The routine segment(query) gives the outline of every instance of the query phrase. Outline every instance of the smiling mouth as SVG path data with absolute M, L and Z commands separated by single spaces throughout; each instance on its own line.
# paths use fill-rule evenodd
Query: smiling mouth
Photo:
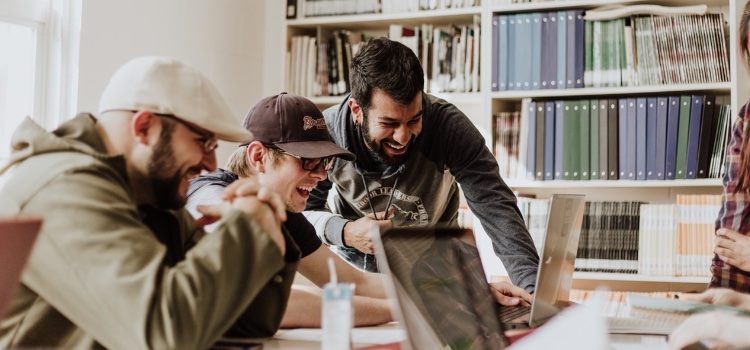
M 404 149 L 407 145 L 399 145 L 389 142 L 385 142 L 385 144 L 389 147 L 393 149 L 398 150 Z
M 308 195 L 310 191 L 314 190 L 314 186 L 296 186 L 297 191 L 304 195 Z

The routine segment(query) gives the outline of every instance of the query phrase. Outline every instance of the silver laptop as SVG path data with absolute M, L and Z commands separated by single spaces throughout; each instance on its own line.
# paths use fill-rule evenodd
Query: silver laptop
M 42 224 L 42 219 L 24 219 L 14 218 L 12 219 L 0 219 L 0 320 L 2 320 L 6 309 L 18 285 L 21 273 L 25 265 Z
M 585 207 L 585 196 L 580 194 L 553 194 L 550 199 L 549 211 L 536 282 L 536 287 L 531 306 L 503 307 L 501 318 L 505 326 L 510 329 L 520 329 L 537 327 L 558 313 L 570 304 L 569 299 L 572 285 L 574 268 Z
M 393 311 L 395 319 L 404 326 L 407 337 L 407 342 L 401 344 L 401 349 L 503 349 L 507 343 L 499 316 L 500 305 L 495 302 L 486 279 L 472 231 L 468 229 L 448 228 L 395 228 L 381 234 L 376 228 L 372 235 L 379 268 L 389 278 L 384 278 L 386 291 L 395 304 Z

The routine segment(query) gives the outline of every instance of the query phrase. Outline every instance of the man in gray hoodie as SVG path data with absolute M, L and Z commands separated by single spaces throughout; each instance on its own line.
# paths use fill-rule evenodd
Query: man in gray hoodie
M 388 226 L 426 226 L 438 224 L 456 225 L 459 205 L 459 183 L 469 206 L 492 240 L 494 250 L 505 266 L 514 285 L 494 284 L 496 296 L 501 303 L 511 305 L 530 300 L 534 288 L 539 257 L 517 207 L 515 196 L 500 177 L 498 165 L 480 133 L 464 113 L 448 102 L 424 93 L 424 75 L 418 58 L 408 47 L 385 38 L 369 40 L 353 59 L 350 68 L 351 94 L 340 104 L 323 111 L 333 141 L 356 155 L 356 161 L 338 163 L 328 174 L 328 179 L 320 182 L 311 195 L 305 213 L 324 242 L 338 247 L 338 253 L 362 269 L 376 271 L 377 267 L 369 234 L 371 225 Z M 336 192 L 331 213 L 325 203 L 332 186 Z

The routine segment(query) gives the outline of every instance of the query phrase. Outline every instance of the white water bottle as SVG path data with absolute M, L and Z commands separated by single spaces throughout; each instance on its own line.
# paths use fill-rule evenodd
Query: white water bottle
M 323 288 L 322 319 L 322 326 L 323 334 L 322 338 L 321 349 L 330 350 L 347 350 L 351 349 L 351 332 L 353 324 L 352 296 L 354 285 L 347 283 L 338 283 L 335 269 L 333 259 L 329 257 L 328 262 L 331 279 L 329 283 L 325 284 Z

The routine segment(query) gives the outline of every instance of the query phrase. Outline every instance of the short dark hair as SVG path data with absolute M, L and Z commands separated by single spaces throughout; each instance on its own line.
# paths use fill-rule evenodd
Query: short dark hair
M 403 105 L 408 105 L 420 91 L 424 90 L 424 72 L 417 56 L 411 49 L 399 42 L 383 37 L 368 41 L 353 58 L 350 69 L 351 96 L 356 99 L 359 106 L 366 112 L 370 107 L 372 94 L 375 89 L 382 91 L 396 102 Z

